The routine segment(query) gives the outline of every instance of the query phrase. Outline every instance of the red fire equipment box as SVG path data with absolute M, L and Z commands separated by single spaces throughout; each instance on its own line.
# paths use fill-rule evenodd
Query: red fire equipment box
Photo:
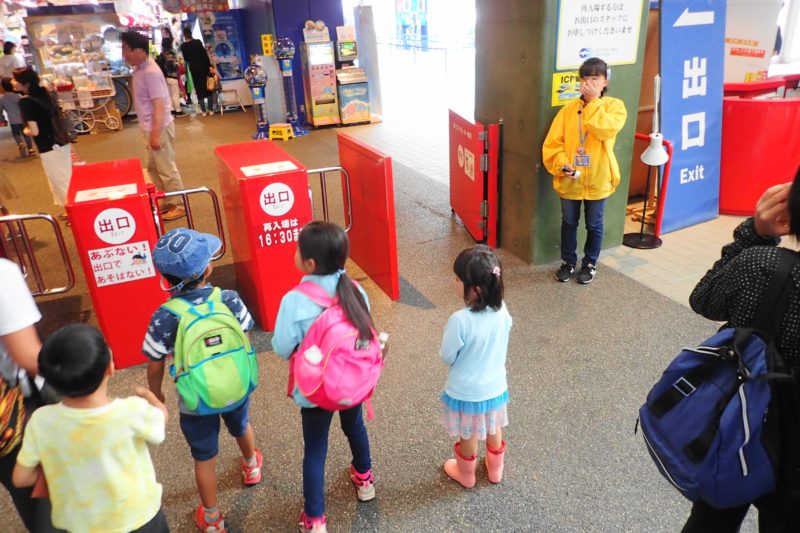
M 215 147 L 219 177 L 234 260 L 238 286 L 251 312 L 264 330 L 273 331 L 281 298 L 299 282 L 301 275 L 295 265 L 294 258 L 300 229 L 312 219 L 312 212 L 306 168 L 271 141 L 258 141 Z
M 99 325 L 112 351 L 115 367 L 123 368 L 145 362 L 141 347 L 152 312 L 167 299 L 167 294 L 160 286 L 161 278 L 153 265 L 152 250 L 157 238 L 155 221 L 140 162 L 136 158 L 74 167 L 65 207 L 68 217 Z

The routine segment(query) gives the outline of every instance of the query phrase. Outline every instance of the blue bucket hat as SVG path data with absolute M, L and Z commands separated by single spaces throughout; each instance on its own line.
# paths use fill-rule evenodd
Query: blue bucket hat
M 221 247 L 222 243 L 218 237 L 186 228 L 177 228 L 166 233 L 157 241 L 153 254 L 153 261 L 160 273 L 180 279 L 180 283 L 169 290 L 173 291 L 180 290 L 187 283 L 193 282 L 202 276 L 212 257 Z

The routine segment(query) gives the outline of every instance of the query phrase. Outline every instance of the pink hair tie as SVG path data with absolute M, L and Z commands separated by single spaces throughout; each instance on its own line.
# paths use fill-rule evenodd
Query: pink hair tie
M 501 274 L 501 270 L 499 266 L 495 266 L 492 271 L 492 274 L 499 278 Z

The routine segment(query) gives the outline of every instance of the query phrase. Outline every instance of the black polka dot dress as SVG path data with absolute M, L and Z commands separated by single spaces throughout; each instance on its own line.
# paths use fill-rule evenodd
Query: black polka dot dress
M 752 325 L 756 311 L 767 288 L 782 254 L 796 253 L 778 246 L 780 239 L 775 238 L 763 239 L 755 232 L 753 219 L 749 218 L 735 229 L 733 242 L 722 247 L 722 256 L 705 275 L 694 289 L 690 297 L 691 308 L 708 319 L 727 322 L 730 327 L 748 327 Z M 796 291 L 790 302 L 778 330 L 777 348 L 796 375 L 800 377 L 800 263 L 793 268 L 792 275 Z

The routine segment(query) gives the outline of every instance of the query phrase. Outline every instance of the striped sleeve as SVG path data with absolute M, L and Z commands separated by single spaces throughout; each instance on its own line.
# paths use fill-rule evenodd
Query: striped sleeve
M 244 331 L 247 332 L 251 330 L 254 326 L 254 321 L 246 306 L 239 296 L 237 292 L 233 290 L 224 290 L 222 293 L 222 300 L 231 311 L 240 323 Z

